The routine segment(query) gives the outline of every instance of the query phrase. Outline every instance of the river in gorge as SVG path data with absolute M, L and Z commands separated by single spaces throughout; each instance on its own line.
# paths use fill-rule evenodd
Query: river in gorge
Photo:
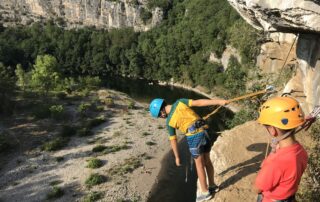
M 195 166 L 190 157 L 185 137 L 179 143 L 180 158 L 181 158 L 183 167 L 176 167 L 174 163 L 174 157 L 171 151 L 169 149 L 170 147 L 168 143 L 168 150 L 161 162 L 162 166 L 157 181 L 153 186 L 150 194 L 148 198 L 148 202 L 194 202 L 196 197 L 196 183 L 197 179 Z M 103 78 L 104 84 L 107 88 L 116 90 L 127 94 L 137 101 L 144 103 L 148 103 L 155 98 L 163 98 L 170 104 L 180 98 L 197 99 L 206 98 L 206 97 L 193 91 L 184 89 L 179 87 L 159 85 L 153 82 L 151 83 L 145 80 L 116 77 L 114 78 Z M 222 109 L 216 114 L 208 119 L 208 123 L 210 127 L 209 133 L 213 141 L 216 139 L 218 131 L 223 131 L 226 127 L 226 121 L 232 117 L 232 112 L 224 108 Z M 214 110 L 214 107 L 203 107 L 194 109 L 200 116 L 204 116 Z

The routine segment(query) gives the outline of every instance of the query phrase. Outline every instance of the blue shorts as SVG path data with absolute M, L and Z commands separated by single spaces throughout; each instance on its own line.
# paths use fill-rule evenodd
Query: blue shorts
M 207 132 L 205 129 L 204 131 L 197 133 L 191 136 L 187 136 L 187 140 L 189 147 L 190 152 L 193 158 L 197 158 L 199 156 L 204 153 L 209 153 L 211 149 L 211 142 L 207 134 Z

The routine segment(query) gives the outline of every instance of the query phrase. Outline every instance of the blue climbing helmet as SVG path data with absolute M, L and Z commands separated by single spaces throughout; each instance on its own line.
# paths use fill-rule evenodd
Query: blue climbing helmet
M 158 98 L 154 99 L 153 99 L 150 104 L 149 109 L 152 116 L 153 117 L 158 118 L 160 113 L 161 107 L 164 101 L 164 99 Z

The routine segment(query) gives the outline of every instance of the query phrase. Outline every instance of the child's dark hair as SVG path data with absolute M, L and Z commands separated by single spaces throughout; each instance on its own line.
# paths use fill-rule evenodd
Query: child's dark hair
M 164 109 L 167 105 L 166 101 L 163 101 L 163 102 L 160 108 L 160 111 L 164 110 Z

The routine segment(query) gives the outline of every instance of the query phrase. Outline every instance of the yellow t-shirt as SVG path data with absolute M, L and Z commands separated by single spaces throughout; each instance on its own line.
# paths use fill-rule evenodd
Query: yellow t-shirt
M 176 134 L 175 129 L 177 129 L 183 132 L 183 133 L 187 133 L 188 127 L 190 127 L 196 120 L 200 119 L 199 115 L 198 115 L 190 108 L 192 105 L 192 100 L 190 99 L 178 99 L 172 106 L 171 110 L 168 115 L 166 123 L 169 133 L 170 136 L 169 139 L 176 139 Z

